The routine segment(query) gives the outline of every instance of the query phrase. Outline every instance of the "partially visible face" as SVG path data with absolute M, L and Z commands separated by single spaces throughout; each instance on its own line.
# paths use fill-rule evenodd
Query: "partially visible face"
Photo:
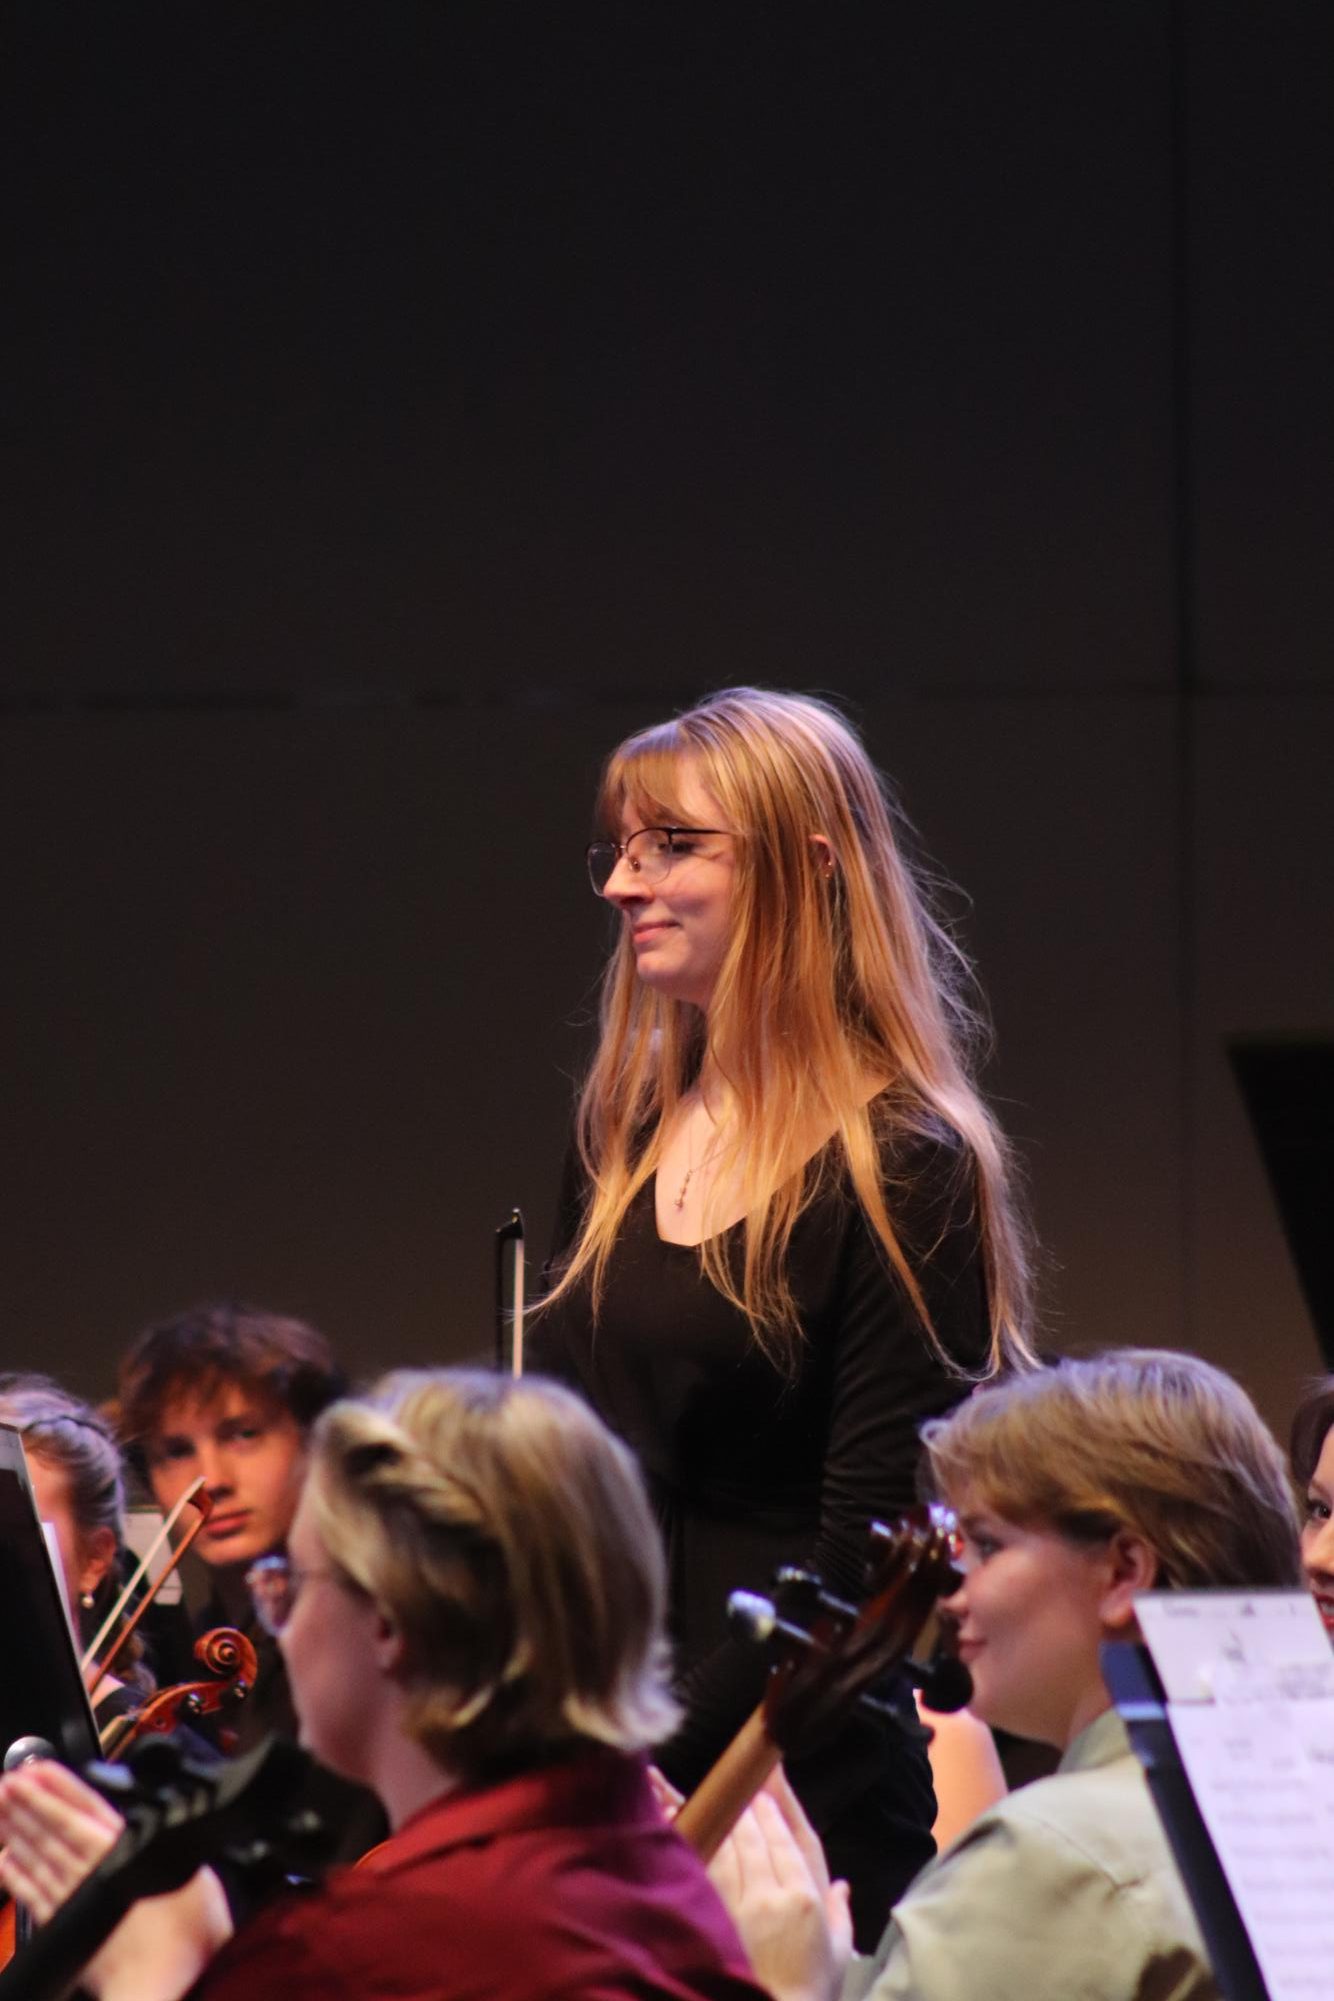
M 622 857 L 602 893 L 621 911 L 633 945 L 639 979 L 659 993 L 707 1009 L 731 938 L 735 867 L 734 841 L 726 833 L 678 841 L 679 852 L 662 881 L 647 886 Z M 679 792 L 679 825 L 717 829 L 728 825 L 721 808 L 688 767 L 683 770 Z M 630 811 L 618 833 L 622 842 L 646 823 Z
M 945 1607 L 958 1626 L 959 1653 L 974 1679 L 973 1712 L 987 1723 L 1026 1738 L 1063 1747 L 1107 1704 L 1098 1651 L 1104 1633 L 1101 1608 L 1107 1584 L 1107 1559 L 1102 1549 L 1084 1550 L 1050 1529 L 1019 1527 L 984 1507 L 969 1506 L 966 1498 L 958 1512 L 964 1543 L 964 1582 Z
M 1333 1425 L 1326 1435 L 1304 1498 L 1301 1550 L 1307 1580 L 1327 1629 L 1334 1635 L 1334 1429 Z
M 68 1605 L 76 1613 L 82 1592 L 96 1589 L 109 1569 L 115 1546 L 114 1537 L 109 1530 L 100 1533 L 98 1544 L 106 1544 L 105 1550 L 82 1537 L 75 1517 L 68 1473 L 62 1467 L 47 1462 L 29 1447 L 26 1458 L 39 1518 L 53 1528 L 58 1545 Z
M 383 1683 L 375 1642 L 381 1619 L 372 1601 L 341 1582 L 306 1508 L 299 1506 L 289 1534 L 288 1552 L 297 1586 L 294 1604 L 279 1637 L 298 1720 L 300 1743 L 332 1770 L 359 1783 L 373 1783 L 366 1752 L 375 1735 L 370 1723 Z
M 146 1458 L 154 1498 L 167 1512 L 196 1478 L 202 1476 L 214 1503 L 213 1512 L 194 1548 L 214 1567 L 248 1563 L 285 1543 L 298 1502 L 305 1464 L 304 1434 L 290 1413 L 269 1398 L 238 1383 L 228 1383 L 206 1402 L 185 1395 L 166 1404 L 158 1431 L 146 1443 Z

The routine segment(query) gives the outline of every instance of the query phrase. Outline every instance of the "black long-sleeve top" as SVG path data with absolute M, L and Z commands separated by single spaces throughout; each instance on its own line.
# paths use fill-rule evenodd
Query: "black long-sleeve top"
M 853 1193 L 849 1176 L 813 1162 L 816 1192 L 795 1225 L 787 1261 L 802 1333 L 790 1377 L 759 1349 L 742 1315 L 702 1276 L 698 1250 L 661 1241 L 651 1180 L 637 1196 L 613 1251 L 596 1326 L 586 1289 L 578 1288 L 539 1314 L 528 1342 L 529 1365 L 577 1388 L 638 1454 L 667 1545 L 673 1633 L 687 1720 L 661 1760 L 675 1782 L 689 1789 L 701 1777 L 759 1699 L 765 1668 L 755 1652 L 726 1634 L 726 1598 L 737 1587 L 763 1590 L 781 1563 L 810 1566 L 839 1594 L 862 1595 L 869 1522 L 893 1519 L 915 1500 L 919 1425 L 956 1404 L 969 1387 L 937 1354 Z M 944 1352 L 966 1370 L 977 1369 L 987 1352 L 988 1318 L 970 1163 L 959 1141 L 943 1134 L 883 1155 L 887 1204 Z M 801 1791 L 826 1833 L 867 1778 L 867 1758 L 852 1732 L 847 1755 L 815 1759 Z M 930 1842 L 909 1838 L 913 1824 L 930 1825 L 929 1783 L 900 1756 L 893 1761 L 901 1797 L 889 1813 L 903 1838 L 905 1879 L 930 1852 Z M 568 1241 L 578 1217 L 578 1186 L 568 1190 L 562 1221 Z M 740 1226 L 728 1233 L 740 1260 Z

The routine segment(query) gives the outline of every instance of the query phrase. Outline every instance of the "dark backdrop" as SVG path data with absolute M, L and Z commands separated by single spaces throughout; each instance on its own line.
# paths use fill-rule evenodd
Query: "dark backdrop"
M 145 1318 L 219 1291 L 317 1316 L 359 1367 L 472 1352 L 489 1340 L 491 1229 L 520 1200 L 542 1240 L 605 927 L 578 865 L 598 758 L 626 729 L 739 678 L 832 692 L 849 703 L 947 872 L 998 1023 L 991 1082 L 1030 1162 L 1053 1338 L 1184 1341 L 1238 1368 L 1278 1416 L 1317 1349 L 1225 1053 L 1229 1039 L 1334 1033 L 1330 752 L 1334 739 L 1330 222 L 1334 14 L 1322 0 L 1026 0 L 910 6 L 370 4 L 33 4 L 5 10 L 0 116 L 7 251 L 4 392 L 9 435 L 0 638 L 0 805 L 5 833 L 3 1359 L 104 1389 L 113 1353 Z

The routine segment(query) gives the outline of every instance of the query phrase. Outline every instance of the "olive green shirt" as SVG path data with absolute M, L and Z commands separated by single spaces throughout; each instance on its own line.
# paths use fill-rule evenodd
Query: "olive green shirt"
M 1118 1714 L 1109 1709 L 1075 1738 L 1054 1775 L 1022 1787 L 987 1812 L 919 1874 L 897 1905 L 876 1955 L 852 1961 L 841 2001 L 1090 2001 L 1215 2001 L 1218 1993 L 1193 1913 L 1145 1781 Z

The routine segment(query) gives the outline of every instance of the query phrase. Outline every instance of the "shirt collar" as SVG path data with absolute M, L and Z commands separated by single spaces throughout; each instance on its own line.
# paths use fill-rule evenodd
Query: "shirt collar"
M 614 1822 L 622 1826 L 665 1825 L 647 1782 L 643 1759 L 593 1746 L 563 1760 L 490 1784 L 485 1783 L 448 1793 L 415 1812 L 383 1845 L 362 1859 L 361 1867 L 385 1876 L 424 1857 L 501 1834 L 551 1827 Z
M 1058 1769 L 1061 1773 L 1090 1769 L 1109 1764 L 1119 1758 L 1130 1754 L 1131 1747 L 1124 1723 L 1115 1707 L 1109 1707 L 1077 1734 L 1061 1757 Z

